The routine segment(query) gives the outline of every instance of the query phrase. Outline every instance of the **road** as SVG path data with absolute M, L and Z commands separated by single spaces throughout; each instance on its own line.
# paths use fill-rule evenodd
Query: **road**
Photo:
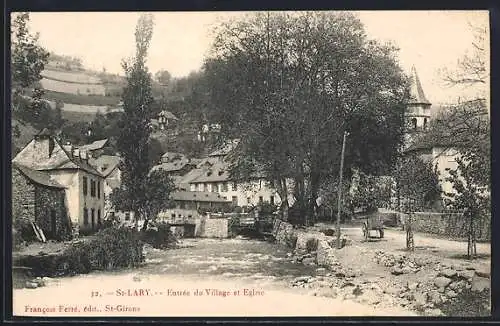
M 24 289 L 14 290 L 14 314 L 24 314 L 54 316 L 130 316 L 134 315 L 147 316 L 338 316 L 415 315 L 398 307 L 381 309 L 347 300 L 312 296 L 309 289 L 290 288 L 290 281 L 297 276 L 314 275 L 316 268 L 292 263 L 287 257 L 288 249 L 264 242 L 253 240 L 228 239 L 224 240 L 194 239 L 183 241 L 183 248 L 164 251 L 146 249 L 147 265 L 138 269 L 114 273 L 95 272 L 90 274 L 52 280 L 44 287 L 36 289 Z M 142 297 L 117 295 L 127 293 L 130 288 L 132 294 L 139 294 L 143 288 Z M 92 292 L 98 292 L 101 296 L 91 297 Z M 195 295 L 196 289 L 204 295 Z M 130 311 L 121 311 L 126 307 Z M 66 306 L 68 311 L 64 312 Z

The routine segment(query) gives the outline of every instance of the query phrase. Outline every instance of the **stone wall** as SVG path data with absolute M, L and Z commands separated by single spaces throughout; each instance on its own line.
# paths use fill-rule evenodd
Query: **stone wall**
M 43 231 L 47 239 L 64 240 L 72 239 L 72 227 L 67 213 L 67 209 L 65 205 L 65 193 L 63 189 L 49 188 L 48 187 L 36 186 L 35 189 L 35 220 L 38 225 Z M 52 225 L 52 214 L 55 214 L 55 233 L 53 232 Z
M 414 214 L 412 226 L 415 232 L 419 232 L 447 236 L 453 238 L 466 238 L 468 227 L 467 220 L 460 214 L 449 214 L 425 212 L 418 212 Z M 477 237 L 481 240 L 490 240 L 491 236 L 491 224 L 488 220 L 482 223 L 477 223 Z
M 29 220 L 34 221 L 35 217 L 35 186 L 24 177 L 17 169 L 13 168 L 12 171 L 12 215 L 13 221 L 18 218 L 24 218 Z
M 203 227 L 201 229 L 201 237 L 212 238 L 226 238 L 229 236 L 228 227 L 228 219 L 224 218 L 219 218 L 215 219 L 206 219 L 202 223 Z

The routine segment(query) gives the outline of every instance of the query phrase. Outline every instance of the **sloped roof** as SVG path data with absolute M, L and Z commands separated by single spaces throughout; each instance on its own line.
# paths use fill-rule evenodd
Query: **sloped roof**
M 209 154 L 209 156 L 223 156 L 227 155 L 236 148 L 239 143 L 239 139 L 234 139 L 234 140 L 226 142 L 222 147 Z
M 184 159 L 187 157 L 184 154 L 175 152 L 167 152 L 163 154 L 162 157 L 163 160 L 171 160 L 177 158 Z
M 95 159 L 89 159 L 89 163 L 95 167 L 104 177 L 106 177 L 113 172 L 114 169 L 117 168 L 119 163 L 120 163 L 121 159 L 119 156 L 111 155 L 102 155 Z
M 212 192 L 194 191 L 178 191 L 171 194 L 171 199 L 178 201 L 190 201 L 209 202 L 213 202 L 228 203 L 231 201 L 226 200 L 221 197 L 219 193 Z
M 34 160 L 34 154 L 36 151 L 35 147 L 36 139 L 34 139 L 20 151 L 12 161 L 12 162 L 37 171 L 68 169 L 80 169 L 92 174 L 102 177 L 101 173 L 88 163 L 80 158 L 74 156 L 63 148 L 63 146 L 52 136 L 50 136 L 55 144 L 50 157 L 43 160 Z
M 177 120 L 179 120 L 173 113 L 169 111 L 164 110 L 159 113 L 159 116 L 163 116 L 168 119 Z
M 411 84 L 410 93 L 411 99 L 409 103 L 412 104 L 422 104 L 431 105 L 431 104 L 425 95 L 420 81 L 416 70 L 415 66 L 413 66 L 411 72 Z
M 102 139 L 104 140 L 99 140 L 95 141 L 90 144 L 87 144 L 79 147 L 81 150 L 90 151 L 102 149 L 106 144 L 108 141 L 108 139 Z
M 187 165 L 189 164 L 189 160 L 185 159 L 186 160 L 180 160 L 164 163 L 154 166 L 151 170 L 151 171 L 155 171 L 161 169 L 167 172 L 171 172 L 178 171 L 182 169 Z
M 47 172 L 34 170 L 16 163 L 14 163 L 12 168 L 15 168 L 22 173 L 25 177 L 38 184 L 49 187 L 62 189 L 67 188 L 63 185 L 62 185 L 56 181 L 51 179 L 49 174 Z
M 208 169 L 203 169 L 199 176 L 191 180 L 190 183 L 211 182 L 222 182 L 230 180 L 229 168 L 229 164 L 222 162 L 218 162 Z

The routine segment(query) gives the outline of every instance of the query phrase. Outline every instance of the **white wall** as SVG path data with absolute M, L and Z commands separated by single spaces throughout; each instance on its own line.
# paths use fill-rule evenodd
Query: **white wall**
M 439 177 L 441 186 L 443 192 L 455 192 L 453 188 L 451 183 L 444 179 L 450 175 L 446 169 L 449 168 L 452 170 L 456 169 L 458 165 L 454 159 L 459 156 L 459 152 L 454 149 L 448 149 L 437 147 L 433 149 L 433 165 L 436 166 L 439 173 Z

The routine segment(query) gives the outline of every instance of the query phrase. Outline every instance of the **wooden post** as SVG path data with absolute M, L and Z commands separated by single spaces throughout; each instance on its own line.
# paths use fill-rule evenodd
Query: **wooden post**
M 341 158 L 340 175 L 339 179 L 338 196 L 338 202 L 337 223 L 336 227 L 337 231 L 337 249 L 341 249 L 340 236 L 340 219 L 342 204 L 341 206 L 342 194 L 343 168 L 344 162 L 345 146 L 347 134 L 347 131 L 344 131 L 343 142 L 342 147 Z

